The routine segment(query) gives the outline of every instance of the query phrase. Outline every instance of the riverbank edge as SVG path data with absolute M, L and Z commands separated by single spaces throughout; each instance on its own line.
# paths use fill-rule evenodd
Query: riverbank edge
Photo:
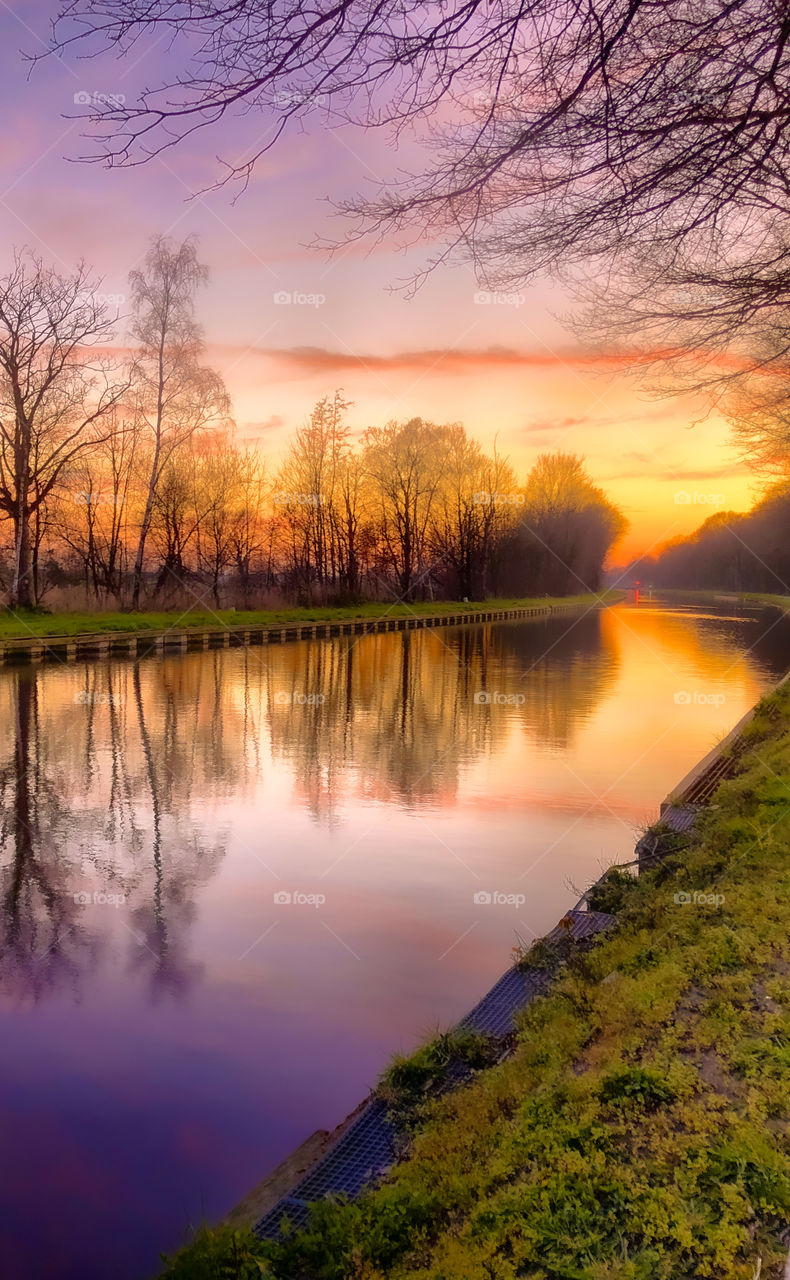
M 333 1131 L 319 1130 L 312 1134 L 246 1196 L 223 1220 L 228 1226 L 257 1228 L 259 1224 L 275 1220 L 278 1211 L 287 1212 L 289 1204 L 296 1208 L 299 1184 L 318 1168 L 328 1151 L 335 1150 L 369 1100 L 365 1099 Z M 790 671 L 746 712 L 719 742 L 686 773 L 661 802 L 658 819 L 638 842 L 635 850 L 637 863 L 650 854 L 652 834 L 668 822 L 672 830 L 672 814 L 677 811 L 688 813 L 701 807 L 690 804 L 689 799 L 706 773 L 716 775 L 723 763 L 731 760 L 746 725 L 750 723 L 764 698 L 782 686 L 790 677 Z M 612 864 L 582 896 L 551 932 L 540 939 L 540 944 L 551 946 L 561 934 L 564 926 L 572 941 L 576 914 L 580 908 L 587 908 L 590 896 L 605 883 L 611 872 L 623 869 L 623 864 Z M 616 918 L 602 916 L 601 921 L 581 930 L 584 940 L 611 927 Z M 476 1009 L 486 1005 L 505 978 L 504 974 L 480 1001 Z M 514 1029 L 511 1021 L 506 1036 L 499 1036 L 505 1051 L 507 1039 Z M 530 998 L 526 996 L 519 1008 L 526 1008 Z M 536 988 L 531 999 L 546 992 Z M 458 1026 L 463 1026 L 474 1015 L 468 1015 Z
M 757 607 L 774 608 L 786 613 L 790 611 L 790 595 L 742 592 L 707 589 L 687 589 L 664 587 L 655 587 L 652 592 L 655 598 L 694 603 L 707 603 L 721 605 L 734 605 L 738 607 Z
M 765 764 L 761 757 L 770 751 L 785 753 L 782 772 L 778 774 L 768 765 L 769 772 L 778 779 L 785 792 L 790 791 L 790 731 L 785 727 L 790 719 L 790 696 L 786 677 L 775 688 L 761 698 L 754 709 L 736 725 L 737 734 L 732 730 L 714 752 L 717 760 L 727 757 L 734 762 L 731 771 L 736 777 L 724 778 L 716 792 L 717 803 L 714 809 L 708 809 L 704 817 L 708 830 L 708 842 L 717 840 L 717 830 L 734 816 L 753 827 L 759 814 L 758 798 L 755 798 L 753 782 L 744 783 L 744 775 L 755 770 L 755 759 Z M 663 838 L 670 837 L 669 856 L 660 866 L 661 885 L 672 874 L 682 873 L 696 857 L 699 862 L 700 849 L 705 843 L 705 835 L 692 832 L 684 837 L 684 849 L 682 859 L 677 863 L 677 849 L 672 843 L 672 832 L 659 820 L 651 829 Z M 768 1252 L 757 1254 L 757 1264 L 762 1271 L 764 1279 L 790 1274 L 790 1266 L 785 1270 L 786 1241 L 781 1236 L 774 1222 L 773 1231 L 773 1246 L 766 1242 L 760 1246 Z M 190 1255 L 194 1253 L 195 1259 L 206 1257 L 205 1250 L 212 1234 L 210 1230 L 203 1233 L 193 1246 L 188 1247 L 172 1261 L 175 1265 L 164 1274 L 169 1276 L 186 1277 L 194 1273 L 190 1268 Z M 697 765 L 669 795 L 662 806 L 682 804 L 687 784 L 695 785 L 699 778 L 700 769 Z M 776 968 L 780 975 L 790 971 L 790 950 L 785 943 L 783 956 L 781 947 L 777 947 Z M 608 976 L 597 981 L 605 983 L 621 976 L 617 966 L 611 968 L 605 960 L 602 966 Z M 610 874 L 611 869 L 583 896 L 589 903 L 594 897 L 596 888 L 605 883 Z M 608 946 L 609 950 L 617 943 L 609 941 L 596 946 L 596 953 L 599 957 L 599 971 L 601 967 L 600 959 Z M 221 1252 L 226 1246 L 222 1241 L 222 1228 L 219 1233 L 214 1233 L 214 1243 Z M 739 1277 L 760 1273 L 739 1268 L 728 1273 Z M 634 883 L 643 882 L 642 887 L 649 890 L 651 886 L 641 875 Z M 493 1077 L 498 1068 L 488 1068 L 481 1075 Z M 616 931 L 615 938 L 628 923 L 626 911 L 626 919 Z M 790 1163 L 787 1172 L 788 1193 L 790 1196 Z M 735 1089 L 739 1082 L 734 1079 L 727 1083 Z M 621 1271 L 608 1271 L 604 1274 L 620 1276 Z M 284 1274 L 276 1269 L 270 1273 L 274 1277 Z M 646 836 L 639 843 L 644 852 Z M 784 795 L 784 810 L 790 811 Z M 326 1270 L 326 1276 L 335 1275 L 334 1271 Z M 378 1275 L 377 1271 L 368 1272 L 372 1278 Z M 744 813 L 744 793 L 747 798 L 746 809 Z M 767 828 L 771 830 L 778 824 L 774 822 Z M 786 1119 L 783 1135 L 786 1144 Z M 790 1213 L 785 1213 L 785 1223 L 790 1217 Z M 623 1276 L 636 1273 L 622 1271 Z M 747 952 L 753 958 L 754 948 Z M 236 1226 L 240 1221 L 238 1217 L 233 1220 Z M 787 813 L 783 812 L 780 820 L 784 820 Z M 474 1082 L 470 1088 L 475 1089 L 478 1085 Z M 711 753 L 704 759 L 710 762 Z M 239 1276 L 247 1274 L 239 1269 Z M 485 1082 L 480 1082 L 480 1087 L 485 1088 Z M 225 1255 L 218 1251 L 217 1258 Z M 786 1002 L 790 1007 L 790 994 Z M 722 797 L 726 798 L 726 803 L 722 804 Z M 205 1274 L 196 1270 L 194 1274 Z M 752 1260 L 747 1265 L 752 1268 Z M 667 898 L 664 891 L 662 899 Z M 659 942 L 663 940 L 659 935 Z M 726 859 L 724 865 L 726 871 Z
M 433 628 L 442 626 L 550 617 L 605 608 L 623 599 L 625 592 L 609 591 L 599 594 L 514 601 L 495 600 L 460 605 L 456 602 L 369 607 L 367 613 L 358 609 L 310 609 L 289 611 L 282 617 L 253 613 L 228 615 L 212 625 L 197 619 L 203 615 L 180 614 L 164 626 L 142 629 L 139 623 L 149 615 L 113 615 L 115 626 L 102 631 L 74 631 L 55 634 L 37 633 L 31 624 L 30 635 L 3 637 L 0 622 L 0 664 L 51 660 L 68 661 L 116 656 L 137 658 L 151 654 L 218 648 L 243 647 L 252 645 Z M 44 616 L 31 622 L 45 628 L 49 620 Z

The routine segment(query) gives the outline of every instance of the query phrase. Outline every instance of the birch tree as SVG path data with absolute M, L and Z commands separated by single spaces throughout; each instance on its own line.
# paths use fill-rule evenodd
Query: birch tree
M 132 606 L 139 609 L 146 551 L 157 495 L 165 473 L 178 453 L 204 428 L 222 423 L 229 416 L 230 402 L 221 377 L 200 361 L 205 347 L 195 315 L 195 293 L 208 279 L 207 269 L 199 262 L 194 237 L 177 244 L 164 237 L 154 237 L 142 270 L 129 274 L 134 314 L 132 334 L 138 346 L 134 367 L 137 418 L 141 442 L 147 449 L 145 493 L 134 564 Z

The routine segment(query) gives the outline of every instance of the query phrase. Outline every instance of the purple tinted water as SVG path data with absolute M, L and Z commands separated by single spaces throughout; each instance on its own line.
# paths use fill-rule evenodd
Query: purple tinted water
M 140 660 L 0 671 L 0 840 L 0 1271 L 5 1280 L 43 1276 L 57 1280 L 140 1280 L 156 1270 L 159 1251 L 177 1248 L 189 1223 L 221 1215 L 316 1128 L 331 1128 L 362 1098 L 390 1055 L 463 1015 L 506 968 L 513 942 L 545 933 L 606 864 L 631 857 L 637 826 L 655 814 L 663 796 L 787 666 L 788 625 L 774 614 L 738 616 L 628 605 L 562 622 L 500 624 Z

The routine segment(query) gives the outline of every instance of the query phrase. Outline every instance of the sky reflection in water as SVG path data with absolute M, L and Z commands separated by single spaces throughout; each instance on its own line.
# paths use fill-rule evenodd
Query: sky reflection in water
M 158 1250 L 176 1247 L 187 1223 L 221 1214 L 315 1128 L 333 1126 L 361 1099 L 391 1052 L 465 1013 L 506 967 L 516 933 L 527 940 L 546 931 L 606 864 L 632 857 L 635 829 L 656 813 L 660 800 L 786 667 L 789 623 L 773 614 L 726 617 L 702 611 L 622 606 L 570 621 L 469 627 L 169 657 L 0 671 L 2 842 L 0 849 L 0 1083 L 3 1099 L 0 1216 L 4 1280 L 41 1274 L 59 1280 L 104 1278 L 138 1280 L 155 1269 Z M 475 902 L 476 893 L 516 896 L 517 904 Z

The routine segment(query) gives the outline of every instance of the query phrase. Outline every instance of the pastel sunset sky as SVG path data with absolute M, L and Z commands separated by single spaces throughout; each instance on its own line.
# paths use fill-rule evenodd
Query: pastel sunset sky
M 632 526 L 615 553 L 619 562 L 695 527 L 718 508 L 745 510 L 753 496 L 752 478 L 728 446 L 726 425 L 716 415 L 696 424 L 703 407 L 691 399 L 650 400 L 615 362 L 579 350 L 556 317 L 570 303 L 546 283 L 509 302 L 480 302 L 472 269 L 461 265 L 438 267 L 413 297 L 397 287 L 423 262 L 421 247 L 406 252 L 391 245 L 353 245 L 331 256 L 309 246 L 318 238 L 340 239 L 344 230 L 330 203 L 366 189 L 404 163 L 382 135 L 316 125 L 310 132 L 291 131 L 263 161 L 245 193 L 228 187 L 198 195 L 220 174 L 217 154 L 234 161 L 273 127 L 261 115 L 224 123 L 221 131 L 205 131 L 145 165 L 123 170 L 74 162 L 93 146 L 83 138 L 79 95 L 122 94 L 131 99 L 142 84 L 157 84 L 167 52 L 163 42 L 138 47 L 127 61 L 71 58 L 27 66 L 20 54 L 43 52 L 55 6 L 50 0 L 27 0 L 23 7 L 2 6 L 0 63 L 4 121 L 0 158 L 0 227 L 6 260 L 13 245 L 27 245 L 67 270 L 81 258 L 95 265 L 107 293 L 125 295 L 129 270 L 140 263 L 152 234 L 197 235 L 212 278 L 199 303 L 211 362 L 224 373 L 241 436 L 258 441 L 274 471 L 292 432 L 320 397 L 340 387 L 351 402 L 353 431 L 394 418 L 421 416 L 438 421 L 460 421 L 488 447 L 495 441 L 522 475 L 540 451 L 559 449 L 584 454 L 592 474 L 624 511 Z

